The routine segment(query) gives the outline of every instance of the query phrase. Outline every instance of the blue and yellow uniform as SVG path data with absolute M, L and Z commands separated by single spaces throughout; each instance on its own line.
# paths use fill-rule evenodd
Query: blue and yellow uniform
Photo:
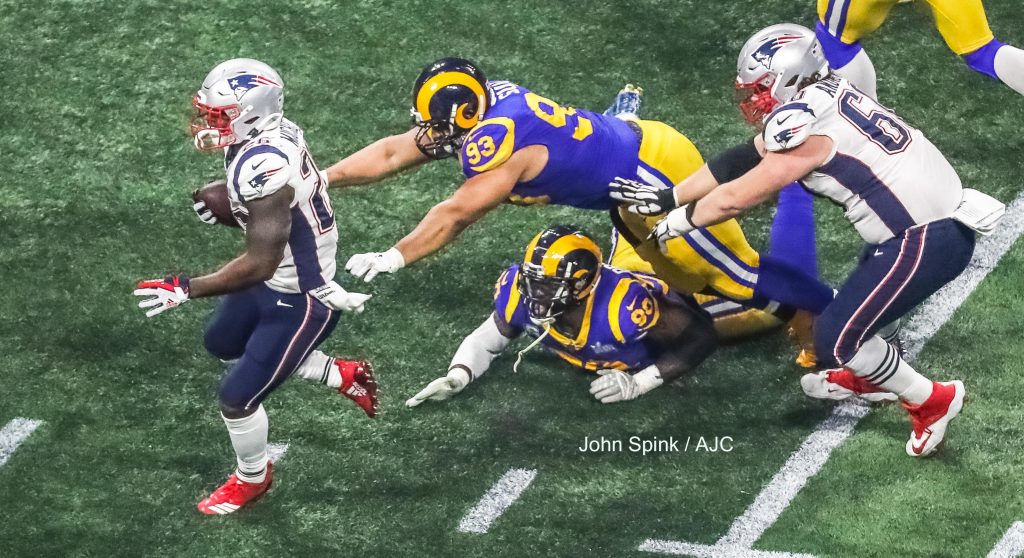
M 670 291 L 668 285 L 653 276 L 625 271 L 602 264 L 598 281 L 585 303 L 585 313 L 580 330 L 573 339 L 554 328 L 540 343 L 547 349 L 573 365 L 591 371 L 610 369 L 637 371 L 655 363 L 657 357 L 643 341 L 647 332 L 658 323 L 662 304 L 677 303 L 678 295 Z M 508 268 L 500 277 L 495 286 L 494 301 L 496 315 L 507 324 L 534 337 L 540 336 L 540 328 L 530 320 L 528 307 L 518 288 L 520 265 L 516 264 Z
M 837 69 L 846 65 L 859 49 L 845 49 L 835 43 L 835 38 L 847 45 L 857 45 L 858 41 L 878 29 L 887 18 L 891 10 L 900 0 L 817 0 L 818 19 L 818 35 L 831 66 Z M 950 49 L 958 55 L 964 56 L 976 51 L 992 42 L 994 38 L 981 0 L 926 0 L 934 15 L 937 28 Z
M 489 105 L 481 120 L 468 135 L 461 149 L 460 158 L 464 173 L 469 178 L 500 166 L 517 150 L 536 145 L 547 147 L 548 161 L 544 169 L 533 179 L 515 185 L 508 202 L 522 205 L 555 204 L 588 209 L 610 210 L 617 226 L 630 242 L 621 243 L 619 261 L 631 257 L 649 262 L 657 274 L 676 290 L 687 293 L 708 292 L 743 301 L 751 300 L 757 279 L 759 255 L 748 243 L 737 222 L 732 220 L 668 242 L 664 254 L 655 242 L 643 242 L 658 218 L 644 218 L 618 208 L 608 194 L 608 184 L 617 177 L 628 177 L 670 188 L 703 166 L 703 159 L 691 141 L 667 124 L 645 120 L 627 121 L 580 109 L 563 106 L 508 81 L 488 81 Z

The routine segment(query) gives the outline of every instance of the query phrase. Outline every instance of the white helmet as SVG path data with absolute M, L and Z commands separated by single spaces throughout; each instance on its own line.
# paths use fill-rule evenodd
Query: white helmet
M 207 75 L 193 99 L 193 106 L 197 110 L 190 127 L 196 148 L 203 151 L 222 148 L 244 141 L 278 125 L 283 113 L 283 81 L 279 74 L 267 64 L 253 59 L 239 58 L 220 63 Z
M 796 24 L 778 24 L 766 28 L 754 34 L 744 45 L 738 58 L 736 89 L 741 110 L 748 121 L 758 124 L 778 106 L 791 100 L 808 79 L 816 79 L 828 73 L 829 68 L 819 43 L 811 30 Z

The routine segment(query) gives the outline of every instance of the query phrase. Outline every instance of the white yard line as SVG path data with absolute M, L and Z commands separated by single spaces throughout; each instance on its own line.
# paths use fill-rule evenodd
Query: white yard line
M 459 524 L 458 531 L 466 533 L 486 533 L 494 521 L 502 515 L 506 509 L 515 502 L 536 477 L 537 471 L 524 469 L 510 469 L 493 485 L 474 508 L 469 511 Z
M 3 466 L 13 454 L 20 444 L 26 440 L 32 433 L 37 428 L 42 424 L 42 421 L 18 417 L 8 422 L 0 432 L 0 466 Z
M 1001 539 L 987 556 L 987 558 L 1017 558 L 1024 555 L 1024 522 L 1014 522 Z
M 837 407 L 811 434 L 765 487 L 746 511 L 734 521 L 727 534 L 714 545 L 698 545 L 677 541 L 647 539 L 638 548 L 645 551 L 702 557 L 719 556 L 754 556 L 753 545 L 778 519 L 810 478 L 819 472 L 834 449 L 848 438 L 861 418 L 867 415 L 869 408 L 854 403 L 846 402 Z M 971 263 L 966 271 L 927 300 L 904 329 L 904 336 L 908 343 L 908 359 L 914 359 L 930 338 L 946 323 L 1024 231 L 1024 193 L 1007 208 L 1006 215 L 994 234 L 979 241 Z M 757 556 L 774 556 L 780 558 L 791 558 L 804 555 L 776 552 L 771 554 L 758 553 Z

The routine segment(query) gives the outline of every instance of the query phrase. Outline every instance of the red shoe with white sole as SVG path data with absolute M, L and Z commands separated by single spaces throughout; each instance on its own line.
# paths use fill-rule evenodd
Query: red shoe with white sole
M 335 363 L 338 367 L 341 374 L 342 382 L 338 392 L 356 403 L 370 418 L 374 418 L 378 407 L 378 400 L 377 395 L 378 387 L 373 374 L 373 368 L 370 363 L 362 361 L 348 361 L 336 359 Z
M 962 408 L 966 393 L 962 382 L 957 381 L 949 382 L 933 382 L 933 391 L 930 397 L 923 404 L 915 406 L 904 402 L 902 403 L 909 413 L 913 428 L 911 436 L 906 445 L 906 452 L 913 457 L 925 457 L 935 452 L 944 440 L 946 430 L 950 421 L 958 415 Z
M 229 476 L 228 481 L 197 505 L 200 512 L 211 515 L 232 513 L 263 495 L 270 487 L 272 483 L 272 463 L 268 461 L 265 480 L 261 483 L 251 483 L 240 480 L 235 473 Z
M 839 368 L 804 375 L 801 379 L 801 386 L 807 396 L 818 399 L 844 400 L 856 395 L 869 402 L 895 401 L 899 398 L 893 393 L 885 391 L 855 375 L 849 369 Z

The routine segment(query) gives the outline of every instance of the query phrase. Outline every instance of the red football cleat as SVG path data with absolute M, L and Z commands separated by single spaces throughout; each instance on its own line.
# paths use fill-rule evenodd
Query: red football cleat
M 378 406 L 377 392 L 378 387 L 373 374 L 373 368 L 370 363 L 362 361 L 348 361 L 336 359 L 335 363 L 341 372 L 342 384 L 339 389 L 339 393 L 356 403 L 371 418 L 375 417 Z
M 240 480 L 235 473 L 229 476 L 227 482 L 198 504 L 199 511 L 209 515 L 233 513 L 245 505 L 263 495 L 270 487 L 272 483 L 272 463 L 268 461 L 265 480 L 261 483 L 251 483 Z
M 801 385 L 806 395 L 810 397 L 820 399 L 843 400 L 856 395 L 869 402 L 892 401 L 898 400 L 896 395 L 881 389 L 876 386 L 853 374 L 850 370 L 843 368 L 838 368 L 805 375 L 801 378 Z
M 913 429 L 912 434 L 906 445 L 906 452 L 913 457 L 926 457 L 935 451 L 944 440 L 946 429 L 950 421 L 957 416 L 962 408 L 966 393 L 962 382 L 958 381 L 950 382 L 933 382 L 933 391 L 930 397 L 923 403 L 917 406 L 902 402 L 903 406 L 907 409 L 911 419 Z

